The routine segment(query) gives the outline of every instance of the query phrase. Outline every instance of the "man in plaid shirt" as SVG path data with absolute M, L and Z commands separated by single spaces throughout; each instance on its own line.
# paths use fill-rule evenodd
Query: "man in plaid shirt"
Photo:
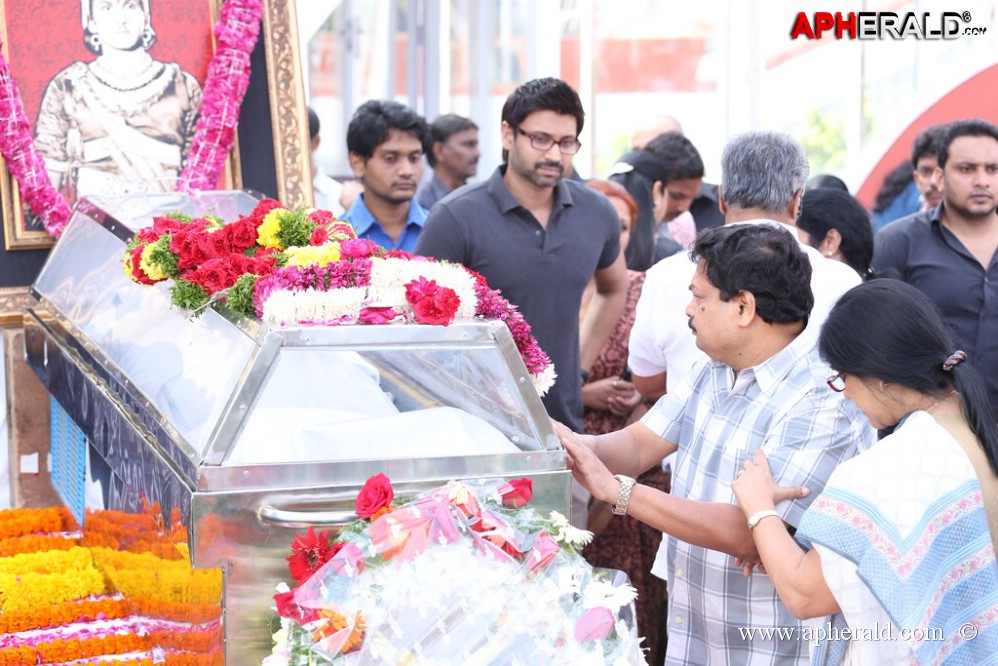
M 598 499 L 614 505 L 615 513 L 625 513 L 663 530 L 667 535 L 669 600 L 667 664 L 808 664 L 809 645 L 800 639 L 800 622 L 783 606 L 767 576 L 757 570 L 746 577 L 735 560 L 756 561 L 750 526 L 768 516 L 753 516 L 748 526 L 729 487 L 745 459 L 761 447 L 770 459 L 777 485 L 809 487 L 808 497 L 789 498 L 778 506 L 778 516 L 792 529 L 838 463 L 856 454 L 872 440 L 872 430 L 856 407 L 825 384 L 830 371 L 820 359 L 812 336 L 803 335 L 814 301 L 810 286 L 811 264 L 793 234 L 776 224 L 737 224 L 703 231 L 693 248 L 698 264 L 690 288 L 693 297 L 685 310 L 698 347 L 710 357 L 677 388 L 665 395 L 641 421 L 617 432 L 596 437 L 575 435 L 559 424 L 557 430 L 569 454 L 574 475 Z M 671 495 L 633 483 L 632 479 L 675 451 Z M 746 628 L 782 628 L 782 635 L 746 637 Z

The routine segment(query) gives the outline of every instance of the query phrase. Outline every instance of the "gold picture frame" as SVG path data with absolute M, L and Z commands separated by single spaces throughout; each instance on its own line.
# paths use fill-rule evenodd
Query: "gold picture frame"
M 260 38 L 264 42 L 277 188 L 274 194 L 286 205 L 293 208 L 311 202 L 311 188 L 305 104 L 297 39 L 297 21 L 293 0 L 263 0 L 263 23 Z M 51 0 L 42 7 L 33 0 L 0 0 L 0 38 L 18 86 L 31 86 L 30 93 L 21 87 L 21 94 L 33 133 L 44 86 L 38 81 L 49 82 L 53 66 L 41 69 L 39 53 L 54 59 L 63 53 L 61 65 L 55 64 L 57 73 L 68 64 L 82 60 L 80 50 L 85 54 L 80 19 L 81 0 Z M 178 62 L 183 68 L 192 44 L 208 47 L 207 59 L 187 60 L 196 64 L 189 67 L 202 86 L 207 72 L 207 64 L 214 50 L 214 26 L 218 19 L 223 0 L 150 0 L 150 14 L 158 38 L 149 51 L 152 56 L 165 62 Z M 0 202 L 3 212 L 5 246 L 7 250 L 46 249 L 54 243 L 53 239 L 32 217 L 24 214 L 25 206 L 19 189 L 4 160 L 0 157 Z M 242 187 L 238 139 L 228 157 L 221 187 L 229 189 Z M 182 34 L 182 38 L 172 52 L 163 48 L 159 57 L 154 50 L 163 37 Z M 47 34 L 61 35 L 50 49 L 37 44 L 38 35 Z M 192 13 L 204 20 L 193 20 L 199 32 L 191 35 Z M 22 34 L 31 36 L 34 41 L 17 51 L 18 44 L 30 43 Z M 42 32 L 37 29 L 41 21 L 48 26 Z M 34 9 L 25 11 L 29 3 Z

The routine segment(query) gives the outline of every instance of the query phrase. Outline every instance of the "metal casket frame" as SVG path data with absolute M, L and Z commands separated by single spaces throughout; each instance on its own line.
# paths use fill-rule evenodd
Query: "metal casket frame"
M 229 222 L 252 210 L 259 197 L 245 191 L 83 199 L 32 289 L 36 302 L 25 315 L 26 354 L 31 367 L 89 439 L 91 459 L 106 462 L 105 509 L 140 511 L 145 501 L 158 503 L 167 519 L 175 508 L 187 529 L 193 566 L 224 569 L 224 622 L 227 663 L 258 663 L 271 649 L 273 587 L 288 577 L 285 558 L 295 533 L 310 525 L 335 526 L 353 519 L 353 500 L 365 479 L 386 472 L 399 494 L 415 492 L 452 479 L 530 476 L 534 481 L 534 506 L 541 511 L 570 511 L 570 479 L 566 459 L 506 326 L 499 322 L 471 322 L 447 326 L 352 326 L 278 329 L 210 310 L 194 321 L 170 306 L 166 285 L 146 287 L 131 282 L 121 268 L 127 240 L 157 214 L 176 211 L 194 215 L 213 214 Z

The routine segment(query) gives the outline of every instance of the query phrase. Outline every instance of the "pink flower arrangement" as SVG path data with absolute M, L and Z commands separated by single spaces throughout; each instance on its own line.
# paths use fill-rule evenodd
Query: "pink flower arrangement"
M 197 315 L 213 302 L 225 302 L 229 309 L 248 317 L 255 317 L 272 326 L 411 323 L 442 325 L 473 318 L 498 319 L 506 324 L 537 390 L 542 395 L 554 384 L 555 374 L 549 357 L 540 348 L 523 316 L 498 291 L 490 289 L 484 278 L 462 266 L 394 250 L 386 252 L 371 240 L 357 238 L 350 224 L 335 220 L 328 211 L 290 211 L 271 199 L 263 199 L 252 212 L 227 225 L 215 218 L 158 217 L 134 236 L 123 259 L 123 269 L 133 281 L 147 285 L 172 279 L 172 303 Z

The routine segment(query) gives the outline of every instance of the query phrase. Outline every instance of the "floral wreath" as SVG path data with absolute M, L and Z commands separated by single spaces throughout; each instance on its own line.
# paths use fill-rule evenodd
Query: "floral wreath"
M 123 271 L 134 281 L 147 286 L 170 280 L 171 303 L 197 316 L 217 302 L 243 316 L 259 319 L 273 327 L 323 325 L 411 323 L 446 326 L 456 320 L 497 319 L 505 323 L 536 389 L 542 396 L 553 385 L 557 375 L 548 356 L 539 346 L 522 314 L 479 274 L 463 266 L 397 250 L 385 251 L 370 240 L 358 239 L 352 227 L 324 210 L 289 210 L 273 199 L 262 199 L 251 213 L 228 224 L 212 216 L 194 218 L 179 214 L 154 217 L 152 225 L 134 234 L 123 258 Z
M 216 51 L 210 62 L 195 134 L 184 167 L 177 184 L 177 191 L 210 190 L 218 180 L 226 155 L 233 145 L 241 107 L 250 78 L 250 55 L 257 41 L 262 15 L 262 0 L 225 0 L 221 8 L 220 19 L 215 27 Z M 18 184 L 23 198 L 33 213 L 39 217 L 45 229 L 54 238 L 58 240 L 72 213 L 68 202 L 53 186 L 45 168 L 45 161 L 36 149 L 20 95 L 6 59 L 0 54 L 0 148 L 8 167 Z
M 616 572 L 592 568 L 579 553 L 593 534 L 573 528 L 565 517 L 554 510 L 545 517 L 527 506 L 533 493 L 530 478 L 453 481 L 405 500 L 396 499 L 389 477 L 379 473 L 364 484 L 355 502 L 358 519 L 334 533 L 309 530 L 293 539 L 288 565 L 295 589 L 282 582 L 274 598 L 281 625 L 272 655 L 263 661 L 264 666 L 297 666 L 335 662 L 346 655 L 348 663 L 444 663 L 487 664 L 491 663 L 612 664 L 644 663 L 631 606 L 637 592 Z

